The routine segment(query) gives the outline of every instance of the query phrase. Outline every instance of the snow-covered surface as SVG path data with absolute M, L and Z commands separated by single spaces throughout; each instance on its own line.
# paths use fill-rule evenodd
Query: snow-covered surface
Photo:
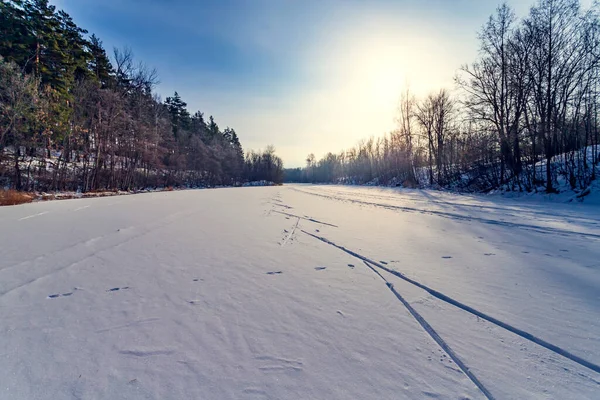
M 0 399 L 478 399 L 488 397 L 503 399 L 595 399 L 600 394 L 600 373 L 593 371 L 600 363 L 600 207 L 582 203 L 558 204 L 426 191 L 334 186 L 288 185 L 281 187 L 238 188 L 150 193 L 130 196 L 46 202 L 0 208 Z M 494 319 L 509 330 L 440 299 L 446 296 Z M 436 296 L 396 276 L 399 275 L 435 290 Z M 371 260 L 380 277 L 362 261 Z
M 540 187 L 537 192 L 526 192 L 499 190 L 495 190 L 488 193 L 487 196 L 494 197 L 501 197 L 513 199 L 519 199 L 520 201 L 537 203 L 542 202 L 566 203 L 573 202 L 583 203 L 600 206 L 600 180 L 596 179 L 584 190 L 573 191 L 563 178 L 559 179 L 560 184 L 557 189 L 559 193 L 545 193 L 544 188 Z

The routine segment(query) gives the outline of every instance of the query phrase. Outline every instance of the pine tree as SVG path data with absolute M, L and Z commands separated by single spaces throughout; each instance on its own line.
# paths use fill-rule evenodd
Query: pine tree
M 190 130 L 192 135 L 197 135 L 204 144 L 208 141 L 207 134 L 208 128 L 206 122 L 205 123 L 203 112 L 198 111 L 191 117 L 190 126 Z
M 63 49 L 67 61 L 66 66 L 66 78 L 72 86 L 75 81 L 90 77 L 92 74 L 87 65 L 91 60 L 91 55 L 88 50 L 89 46 L 89 42 L 84 37 L 87 31 L 77 26 L 69 15 L 62 10 L 57 13 L 57 17 L 60 23 L 58 34 L 61 38 L 62 42 L 67 44 L 67 48 Z
M 55 143 L 63 143 L 70 134 L 70 121 L 72 113 L 72 91 L 75 81 L 77 72 L 84 77 L 85 65 L 82 46 L 83 40 L 81 36 L 85 31 L 77 27 L 65 12 L 56 12 L 56 7 L 49 4 L 48 0 L 30 0 L 22 3 L 27 25 L 30 31 L 28 49 L 32 56 L 23 67 L 25 71 L 33 73 L 40 81 L 42 90 L 49 102 L 47 112 L 47 119 L 48 125 L 51 129 L 50 136 Z
M 209 118 L 208 131 L 211 139 L 217 138 L 220 133 L 219 127 L 218 126 L 214 120 L 212 114 Z
M 34 0 L 25 2 L 24 7 L 28 25 L 33 39 L 29 44 L 30 52 L 33 56 L 32 63 L 28 63 L 25 67 L 28 72 L 32 72 L 41 79 L 42 84 L 48 84 L 61 93 L 66 93 L 68 90 L 68 83 L 65 71 L 68 65 L 68 56 L 66 50 L 69 45 L 66 40 L 61 34 L 61 23 L 55 11 L 55 6 L 50 5 L 47 0 Z
M 231 143 L 232 137 L 232 130 L 228 127 L 223 130 L 222 135 L 223 137 L 227 143 Z
M 167 97 L 165 103 L 171 117 L 171 121 L 172 125 L 173 133 L 176 139 L 178 139 L 180 131 L 184 129 L 188 129 L 190 124 L 190 117 L 189 113 L 186 108 L 187 104 L 181 98 L 177 92 L 175 92 L 173 97 Z
M 26 190 L 87 190 L 105 188 L 129 188 L 151 185 L 230 184 L 239 182 L 243 166 L 243 152 L 235 130 L 228 128 L 222 133 L 212 117 L 206 122 L 201 111 L 190 116 L 186 105 L 177 92 L 162 103 L 152 91 L 156 76 L 155 71 L 134 63 L 132 50 L 115 51 L 113 65 L 109 59 L 99 38 L 93 35 L 86 39 L 87 31 L 79 27 L 66 12 L 57 10 L 48 0 L 0 0 L 0 158 L 0 176 L 10 177 L 12 186 Z M 35 157 L 45 151 L 49 159 L 53 147 L 60 155 L 51 173 L 44 165 L 45 159 L 39 157 L 34 173 L 23 174 L 21 167 L 25 156 Z M 71 163 L 71 156 L 77 157 L 77 165 Z M 11 146 L 11 152 L 5 153 L 1 149 Z M 11 154 L 10 165 L 6 161 L 6 154 Z
M 233 129 L 230 129 L 231 137 L 230 143 L 231 143 L 235 151 L 238 162 L 243 163 L 244 159 L 244 152 L 238 137 L 236 133 Z
M 102 88 L 110 87 L 114 81 L 114 70 L 110 61 L 102 45 L 102 41 L 92 33 L 88 45 L 90 56 L 90 60 L 88 64 L 88 67 L 92 73 L 92 75 Z
M 23 2 L 20 0 L 14 0 L 10 1 L 4 0 L 0 0 L 0 54 L 7 61 L 15 62 L 18 66 L 22 68 L 28 64 L 32 59 L 33 54 L 30 50 L 30 43 L 34 41 L 26 20 L 25 12 L 23 9 Z

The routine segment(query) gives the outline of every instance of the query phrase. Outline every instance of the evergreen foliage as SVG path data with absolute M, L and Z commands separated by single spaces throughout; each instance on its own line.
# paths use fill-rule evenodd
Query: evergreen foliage
M 18 190 L 72 190 L 131 189 L 162 186 L 197 186 L 238 185 L 249 178 L 250 173 L 244 169 L 247 164 L 238 135 L 230 128 L 221 131 L 211 115 L 207 124 L 200 110 L 191 116 L 186 104 L 177 92 L 162 103 L 154 91 L 158 74 L 141 63 L 136 63 L 130 49 L 115 49 L 112 63 L 98 37 L 79 27 L 66 12 L 58 10 L 46 0 L 0 0 L 0 187 L 13 187 Z M 253 169 L 252 179 L 267 179 L 268 174 L 257 176 Z

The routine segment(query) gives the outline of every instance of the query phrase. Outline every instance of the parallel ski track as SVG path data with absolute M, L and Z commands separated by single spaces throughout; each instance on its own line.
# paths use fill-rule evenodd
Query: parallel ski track
M 347 253 L 361 260 L 379 268 L 427 292 L 436 298 L 474 315 L 515 334 L 552 352 L 568 359 L 599 374 L 600 372 L 600 365 L 584 359 L 558 346 L 548 342 L 534 335 L 495 318 L 448 296 L 417 281 L 408 277 L 400 272 L 389 268 L 384 265 L 335 243 L 324 237 L 312 234 L 304 230 L 300 230 L 304 233 L 312 237 Z
M 468 367 L 458 356 L 452 349 L 439 335 L 435 330 L 402 296 L 395 288 L 393 284 L 390 282 L 373 267 L 368 262 L 363 260 L 363 263 L 384 281 L 390 290 L 405 307 L 426 332 L 448 355 L 462 371 L 481 391 L 489 400 L 494 400 L 493 396 L 490 392 Z
M 412 207 L 400 206 L 388 204 L 384 204 L 354 199 L 339 197 L 300 190 L 296 188 L 291 189 L 306 194 L 324 198 L 331 200 L 344 201 L 353 203 L 373 206 L 391 210 L 397 210 L 407 212 L 412 212 L 423 213 L 452 219 L 456 220 L 471 221 L 493 225 L 512 227 L 544 234 L 555 234 L 565 236 L 575 235 L 595 239 L 600 239 L 600 234 L 565 230 L 557 228 L 547 227 L 510 222 L 471 216 L 442 211 L 422 209 Z

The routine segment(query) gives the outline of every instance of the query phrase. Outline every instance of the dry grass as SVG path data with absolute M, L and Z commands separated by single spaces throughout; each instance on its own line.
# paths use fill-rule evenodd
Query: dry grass
M 56 198 L 54 194 L 47 194 L 45 193 L 41 195 L 41 200 L 45 201 L 54 200 Z
M 17 190 L 0 190 L 0 206 L 7 206 L 28 203 L 32 202 L 35 196 L 29 193 L 16 191 Z

